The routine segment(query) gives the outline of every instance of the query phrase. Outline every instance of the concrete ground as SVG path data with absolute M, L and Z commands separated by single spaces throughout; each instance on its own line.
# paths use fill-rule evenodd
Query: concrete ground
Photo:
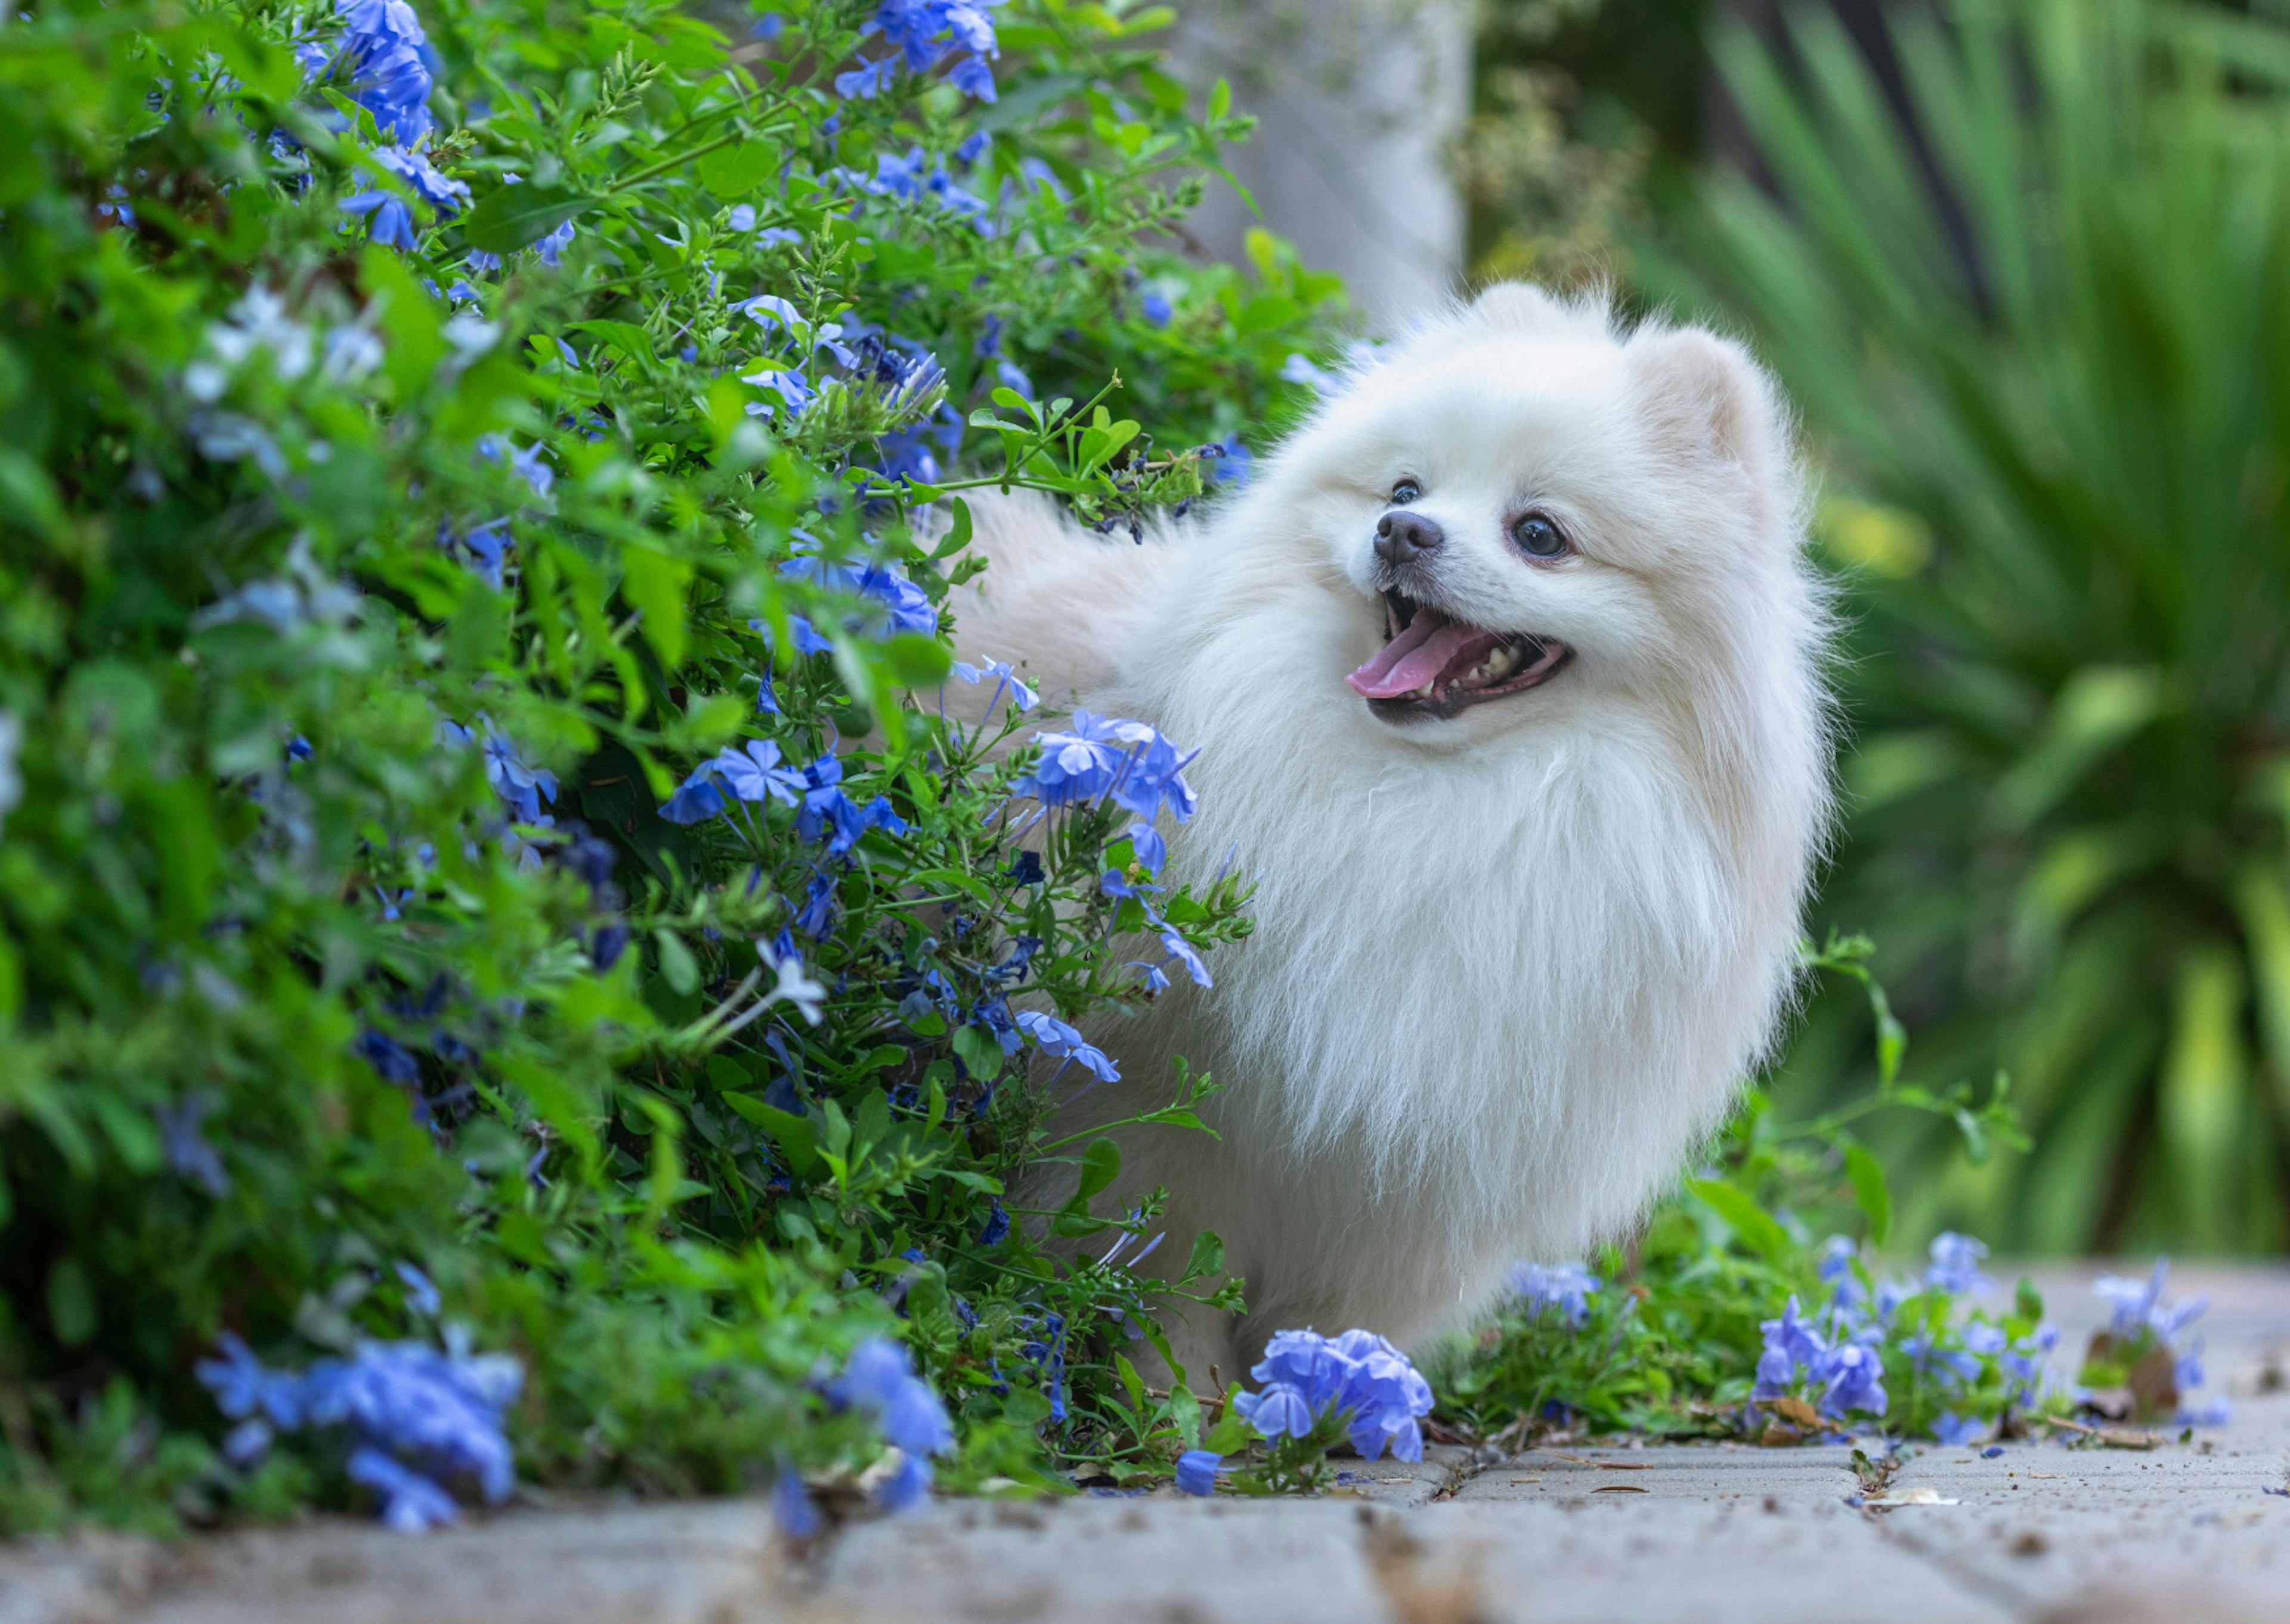
M 2237 1411 L 2230 1425 L 2147 1451 L 2016 1442 L 1991 1460 L 1967 1448 L 1926 1447 L 1896 1474 L 1879 1508 L 1847 1502 L 1859 1490 L 1845 1448 L 1585 1445 L 1506 1455 L 1436 1448 L 1421 1466 L 1357 1465 L 1339 1492 L 1309 1500 L 1069 1498 L 1055 1502 L 941 1501 L 917 1516 L 856 1524 L 801 1556 L 783 1549 L 760 1500 L 523 1510 L 419 1540 L 340 1521 L 162 1546 L 119 1538 L 25 1543 L 0 1553 L 0 1624 L 776 1624 L 794 1621 L 1101 1620 L 1146 1624 L 1831 1624 L 2290 1620 L 2290 1268 L 2182 1270 L 2174 1287 L 2209 1291 L 2208 1364 Z M 2084 1271 L 2046 1270 L 2042 1282 L 2070 1348 L 2101 1316 Z

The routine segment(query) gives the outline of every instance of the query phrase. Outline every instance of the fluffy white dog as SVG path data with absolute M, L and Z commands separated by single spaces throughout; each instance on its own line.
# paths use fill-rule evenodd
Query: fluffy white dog
M 1604 306 L 1506 284 L 1421 329 L 1332 396 L 1205 522 L 1137 544 L 1078 533 L 1042 501 L 985 503 L 979 532 L 993 566 L 959 605 L 958 639 L 972 655 L 1021 653 L 1052 701 L 1150 721 L 1197 756 L 1198 816 L 1171 844 L 1171 879 L 1207 881 L 1233 846 L 1256 888 L 1253 938 L 1213 957 L 1214 992 L 1180 984 L 1137 1016 L 1094 1030 L 1124 1072 L 1065 1108 L 1069 1131 L 1165 1104 L 1174 1055 L 1225 1085 L 1210 1111 L 1221 1139 L 1161 1128 L 1125 1133 L 1120 1196 L 1170 1190 L 1165 1262 L 1181 1263 L 1197 1229 L 1218 1231 L 1250 1303 L 1239 1320 L 1198 1313 L 1172 1338 L 1191 1372 L 1236 1373 L 1277 1328 L 1364 1326 L 1418 1348 L 1493 1305 L 1515 1260 L 1568 1257 L 1626 1228 L 1726 1110 L 1790 1002 L 1801 906 L 1830 804 L 1822 593 L 1802 558 L 1802 492 L 1783 406 L 1742 349 L 1706 332 L 1649 324 L 1620 332 Z

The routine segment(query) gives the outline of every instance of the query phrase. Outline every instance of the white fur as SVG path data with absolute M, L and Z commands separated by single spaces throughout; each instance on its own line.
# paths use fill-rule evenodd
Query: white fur
M 1173 879 L 1206 882 L 1229 855 L 1256 882 L 1254 937 L 1211 956 L 1215 991 L 1180 985 L 1150 1007 L 1096 1029 L 1125 1074 L 1062 1108 L 1067 1132 L 1165 1103 L 1174 1054 L 1225 1085 L 1211 1113 L 1221 1140 L 1173 1130 L 1123 1131 L 1122 1196 L 1167 1187 L 1169 1240 L 1152 1264 L 1181 1264 L 1197 1228 L 1218 1230 L 1250 1304 L 1237 1324 L 1199 1312 L 1174 1337 L 1181 1362 L 1232 1376 L 1277 1327 L 1369 1328 L 1417 1348 L 1491 1306 L 1514 1260 L 1570 1257 L 1627 1228 L 1721 1116 L 1766 1047 L 1790 997 L 1801 903 L 1828 814 L 1830 748 L 1821 674 L 1824 604 L 1802 556 L 1802 491 L 1782 405 L 1742 348 L 1698 329 L 1615 330 L 1602 301 L 1565 302 L 1511 284 L 1429 324 L 1326 403 L 1206 522 L 1137 545 L 1075 533 L 1047 504 L 1019 498 L 983 506 L 979 532 L 994 565 L 957 607 L 967 654 L 1023 655 L 1050 700 L 1149 721 L 1201 756 L 1189 772 L 1201 809 L 1171 840 Z M 1412 727 L 1380 721 L 1343 682 L 1383 641 L 1372 549 L 1375 523 L 1401 475 L 1423 482 L 1415 508 L 1445 529 L 1439 582 L 1470 621 L 1562 638 L 1576 657 L 1548 684 Z M 1526 561 L 1504 528 L 1529 503 L 1559 521 L 1581 554 L 1555 568 Z

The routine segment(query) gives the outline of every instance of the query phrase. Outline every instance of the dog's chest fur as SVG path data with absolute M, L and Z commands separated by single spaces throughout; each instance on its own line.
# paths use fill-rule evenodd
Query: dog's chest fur
M 1424 754 L 1365 716 L 1277 691 L 1332 679 L 1308 609 L 1293 618 L 1296 659 L 1266 660 L 1262 639 L 1226 634 L 1185 648 L 1173 629 L 1135 645 L 1157 651 L 1091 700 L 1208 745 L 1192 771 L 1201 811 L 1172 845 L 1171 880 L 1203 884 L 1229 864 L 1255 884 L 1253 938 L 1212 956 L 1213 993 L 1181 985 L 1158 1004 L 1101 1033 L 1125 1075 L 1071 1108 L 1076 1123 L 1109 1120 L 1165 1102 L 1177 1054 L 1227 1087 L 1210 1114 L 1221 1140 L 1160 1128 L 1123 1132 L 1125 1195 L 1167 1187 L 1173 1260 L 1185 1257 L 1194 1229 L 1216 1228 L 1248 1285 L 1249 1316 L 1237 1326 L 1194 1323 L 1176 1337 L 1181 1361 L 1220 1360 L 1229 1374 L 1273 1329 L 1309 1324 L 1331 1333 L 1359 1324 L 1418 1346 L 1484 1308 L 1515 1260 L 1572 1254 L 1622 1227 L 1724 1107 L 1771 1019 L 1794 918 L 1759 919 L 1701 795 L 1651 728 L 1566 717 L 1494 755 Z

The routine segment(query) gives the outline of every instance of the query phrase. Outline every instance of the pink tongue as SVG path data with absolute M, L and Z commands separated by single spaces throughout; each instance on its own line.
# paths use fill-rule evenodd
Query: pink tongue
M 1501 641 L 1496 635 L 1450 619 L 1437 610 L 1420 606 L 1408 627 L 1345 680 L 1359 695 L 1373 699 L 1392 698 L 1409 693 L 1437 677 L 1476 643 L 1491 648 Z

